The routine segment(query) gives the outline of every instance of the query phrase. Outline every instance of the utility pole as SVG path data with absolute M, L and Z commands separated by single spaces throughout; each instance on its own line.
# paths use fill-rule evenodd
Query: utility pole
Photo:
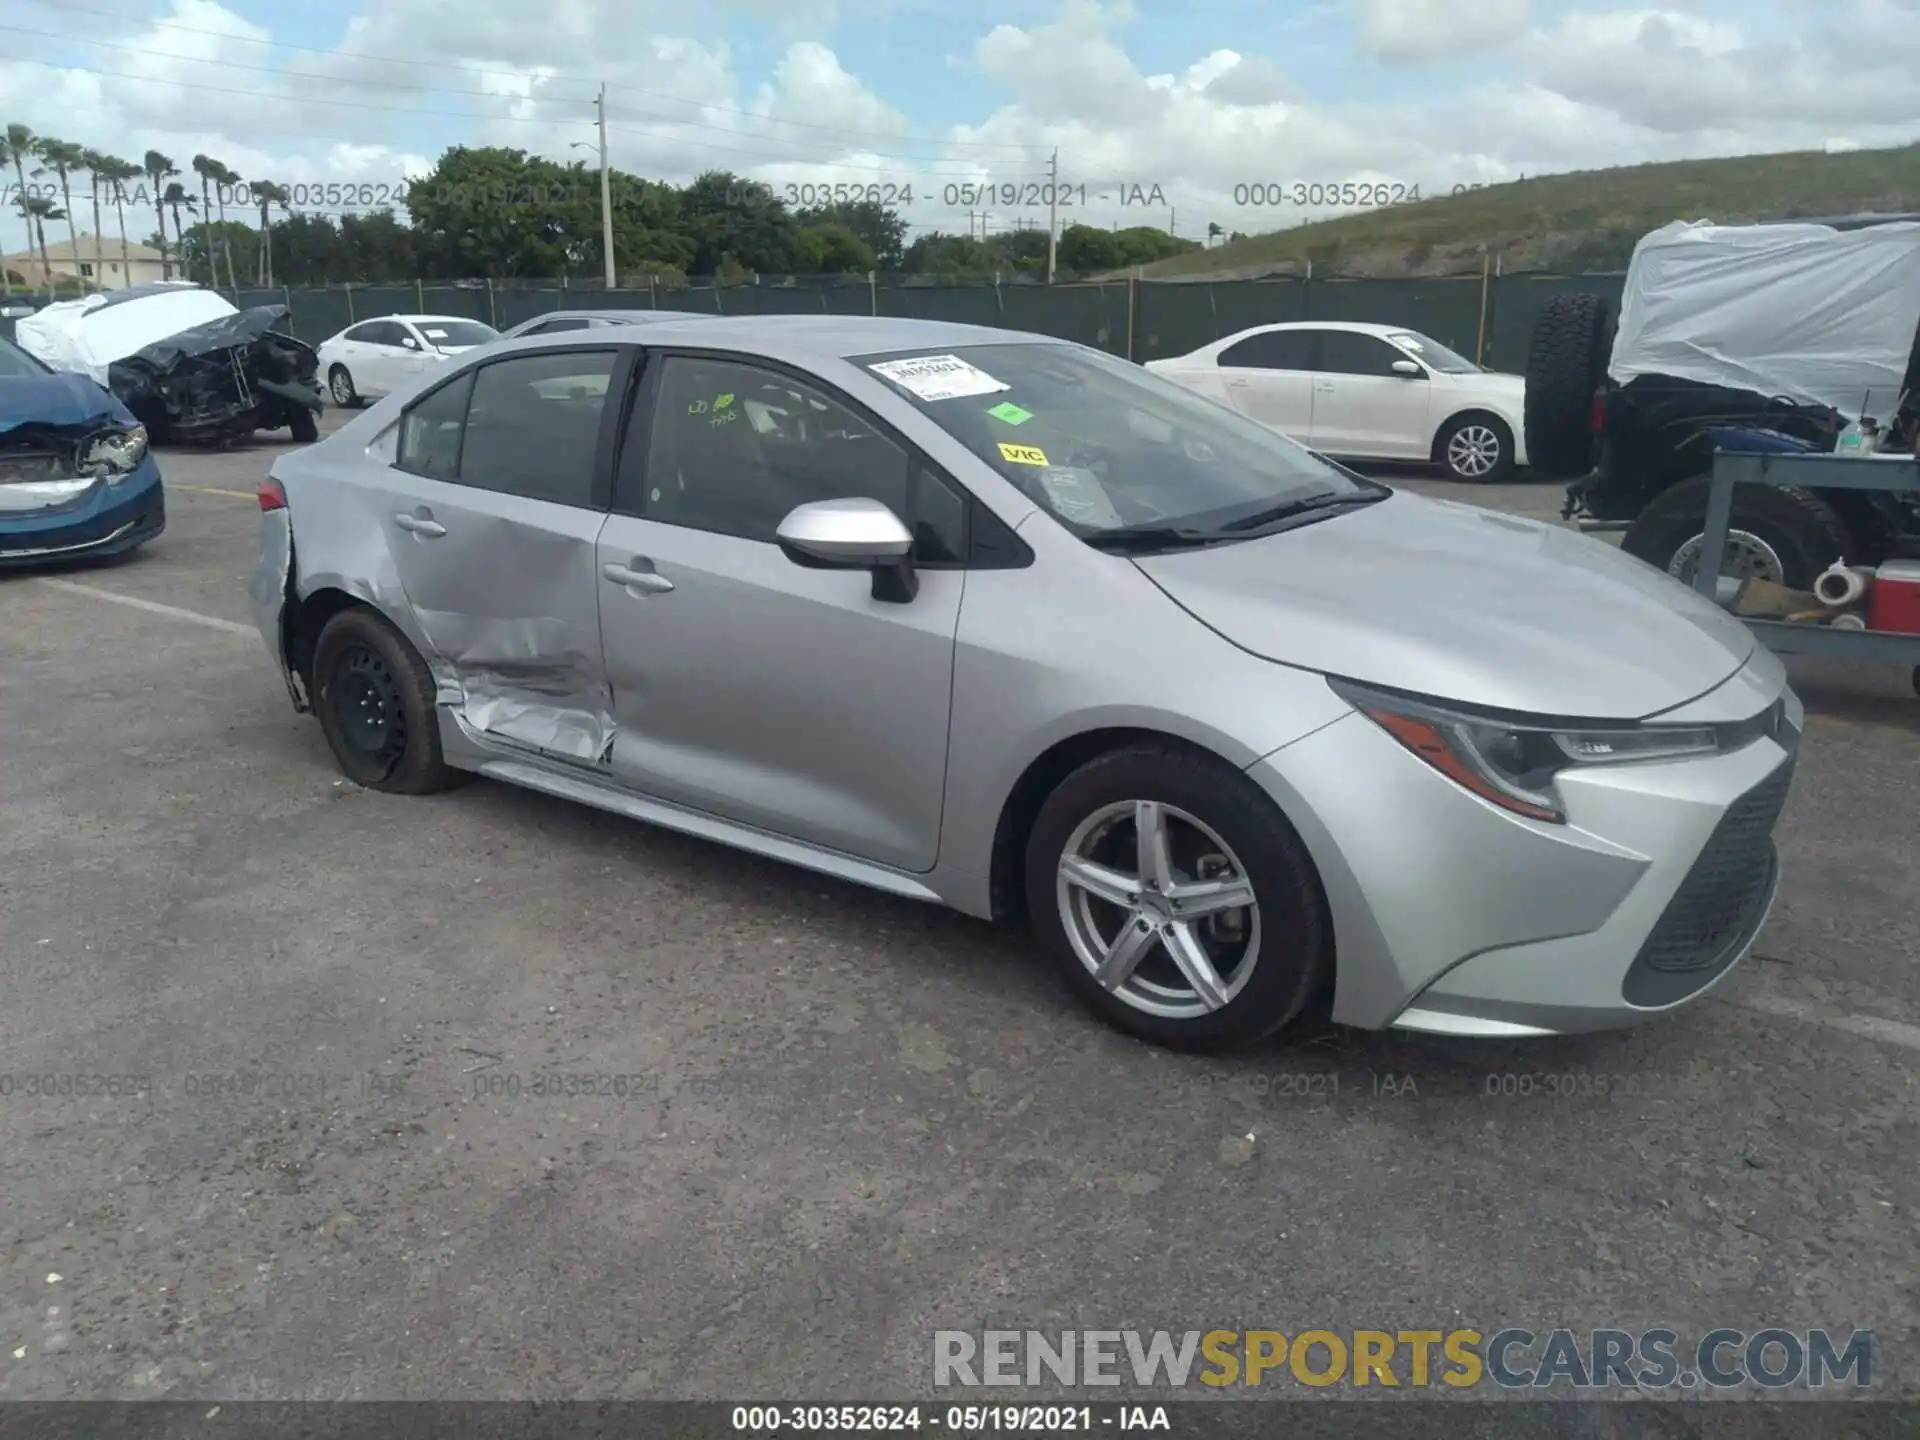
M 1177 236 L 1177 208 L 1170 207 L 1170 220 L 1168 232 L 1170 236 Z
M 971 208 L 967 211 L 969 224 L 969 240 L 976 238 L 976 222 L 975 218 L 976 212 Z
M 1057 194 L 1058 152 L 1056 147 L 1051 154 L 1049 176 L 1049 225 L 1047 273 L 1048 284 L 1054 283 L 1056 270 L 1057 246 Z
M 600 192 L 605 280 L 606 287 L 610 291 L 617 287 L 613 218 L 611 202 L 606 110 L 606 86 L 604 82 L 600 86 L 597 104 L 597 114 L 600 168 Z

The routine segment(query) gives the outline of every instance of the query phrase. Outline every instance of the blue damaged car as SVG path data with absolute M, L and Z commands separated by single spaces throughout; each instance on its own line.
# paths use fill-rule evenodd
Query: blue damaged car
M 165 527 L 164 485 L 145 430 L 123 403 L 86 376 L 56 372 L 10 341 L 0 338 L 0 569 L 123 554 L 159 535 Z

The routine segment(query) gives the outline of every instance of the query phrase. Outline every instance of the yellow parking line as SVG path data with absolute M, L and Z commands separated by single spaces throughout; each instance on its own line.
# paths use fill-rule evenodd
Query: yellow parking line
M 250 501 L 257 501 L 258 497 L 256 492 L 243 492 L 226 489 L 167 482 L 166 489 L 222 496 Z

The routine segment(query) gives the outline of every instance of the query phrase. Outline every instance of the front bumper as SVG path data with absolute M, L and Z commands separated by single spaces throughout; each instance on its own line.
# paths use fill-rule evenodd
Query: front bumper
M 0 512 L 0 569 L 19 568 L 124 554 L 163 533 L 166 522 L 164 489 L 157 464 L 150 453 L 133 473 L 115 485 L 99 481 L 78 503 L 45 510 Z
M 1528 820 L 1483 802 L 1427 766 L 1363 716 L 1353 714 L 1258 763 L 1249 772 L 1293 819 L 1321 871 L 1335 933 L 1337 974 L 1333 1019 L 1348 1025 L 1487 1037 L 1536 1036 L 1617 1028 L 1674 1009 L 1703 995 L 1742 959 L 1764 923 L 1780 878 L 1771 834 L 1790 787 L 1797 746 L 1798 706 L 1788 704 L 1793 728 L 1713 756 L 1586 769 L 1565 775 L 1559 783 L 1569 822 L 1557 825 Z M 1768 704 L 1780 694 L 1748 679 L 1730 687 Z

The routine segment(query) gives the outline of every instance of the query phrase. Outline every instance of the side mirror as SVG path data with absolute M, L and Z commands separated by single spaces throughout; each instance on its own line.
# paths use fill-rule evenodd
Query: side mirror
M 1406 378 L 1420 378 L 1424 372 L 1416 362 L 1404 359 L 1392 361 L 1391 368 L 1394 374 Z
M 789 513 L 776 530 L 776 541 L 789 560 L 806 568 L 873 571 L 873 599 L 903 604 L 917 596 L 918 581 L 910 560 L 914 535 L 884 503 L 868 498 L 847 498 L 803 504 Z

